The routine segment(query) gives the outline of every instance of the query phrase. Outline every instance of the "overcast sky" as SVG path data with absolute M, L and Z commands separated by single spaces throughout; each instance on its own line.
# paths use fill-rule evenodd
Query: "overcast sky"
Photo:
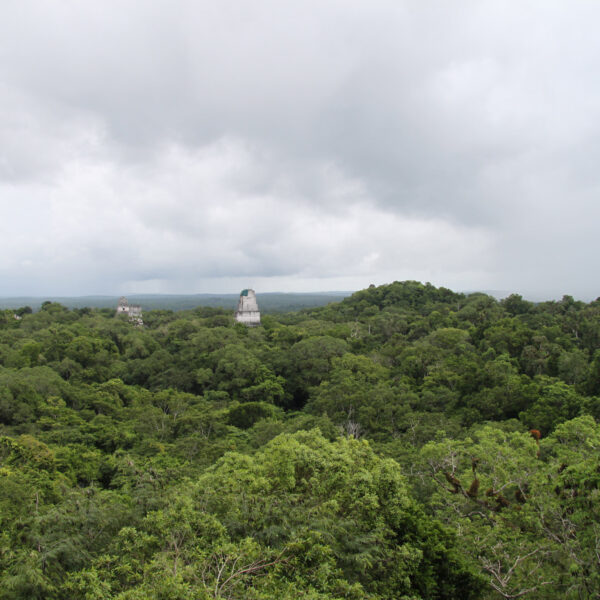
M 503 290 L 541 298 L 570 294 L 587 301 L 600 296 L 600 34 L 600 2 L 558 2 L 347 0 L 138 0 L 2 0 L 0 14 L 0 295 L 82 295 L 89 294 L 234 292 L 248 286 L 264 291 L 353 290 L 397 280 L 414 279 L 461 290 Z

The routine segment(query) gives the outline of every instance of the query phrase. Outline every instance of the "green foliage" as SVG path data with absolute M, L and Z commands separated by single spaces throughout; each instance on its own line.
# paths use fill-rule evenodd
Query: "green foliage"
M 344 438 L 332 443 L 327 441 L 318 432 L 279 436 L 253 458 L 237 454 L 226 455 L 198 483 L 198 491 L 208 511 L 216 514 L 234 539 L 244 540 L 250 536 L 268 548 L 277 548 L 288 563 L 287 573 L 298 585 L 302 579 L 296 569 L 311 566 L 315 569 L 308 582 L 322 592 L 333 593 L 340 577 L 363 590 L 364 597 L 395 598 L 407 595 L 443 598 L 472 597 L 479 588 L 479 581 L 460 560 L 452 536 L 424 514 L 410 497 L 398 465 L 394 461 L 379 459 L 366 443 Z M 304 555 L 304 549 L 316 543 L 321 547 L 317 563 Z
M 550 437 L 540 442 L 529 433 L 509 432 L 490 426 L 474 429 L 472 436 L 459 441 L 447 439 L 426 445 L 421 452 L 421 472 L 430 474 L 428 492 L 437 515 L 449 522 L 459 522 L 461 533 L 468 542 L 464 547 L 489 576 L 491 587 L 503 597 L 556 597 L 569 598 L 592 597 L 598 594 L 599 579 L 594 564 L 600 521 L 595 501 L 600 493 L 598 453 L 600 428 L 590 416 L 561 423 Z M 582 447 L 593 451 L 582 454 Z
M 530 303 L 515 294 L 499 302 L 484 294 L 462 294 L 416 282 L 397 282 L 360 291 L 338 303 L 294 313 L 266 315 L 262 327 L 248 329 L 219 308 L 144 311 L 144 328 L 115 317 L 112 309 L 67 308 L 49 300 L 35 313 L 26 307 L 0 312 L 0 599 L 191 598 L 306 599 L 594 598 L 600 593 L 597 558 L 600 529 L 599 429 L 594 418 L 600 418 L 600 305 L 564 297 L 560 302 Z
M 251 427 L 258 421 L 262 419 L 272 419 L 276 417 L 278 411 L 271 405 L 264 402 L 248 402 L 236 405 L 229 409 L 228 414 L 228 420 L 230 424 L 243 429 L 247 429 Z

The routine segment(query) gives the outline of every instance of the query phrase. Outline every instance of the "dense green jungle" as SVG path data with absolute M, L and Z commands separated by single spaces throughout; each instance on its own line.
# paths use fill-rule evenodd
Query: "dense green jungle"
M 249 328 L 234 322 L 232 312 L 206 306 L 184 311 L 145 311 L 143 328 L 115 315 L 114 308 L 70 308 L 48 301 L 36 313 L 25 307 L 0 312 L 0 599 L 123 600 L 290 599 L 416 600 L 425 599 L 600 598 L 600 299 L 586 304 L 566 295 L 562 300 L 533 304 L 514 294 L 500 301 L 484 294 L 464 294 L 411 281 L 369 288 L 327 306 L 264 316 L 261 327 Z

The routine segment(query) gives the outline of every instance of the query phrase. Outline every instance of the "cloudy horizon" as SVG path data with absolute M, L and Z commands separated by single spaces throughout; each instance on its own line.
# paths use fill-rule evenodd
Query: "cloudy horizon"
M 598 280 L 600 159 L 600 39 L 596 32 L 600 6 L 593 3 L 422 2 L 337 0 L 293 2 L 225 0 L 218 3 L 162 0 L 89 3 L 7 0 L 0 27 L 0 296 L 70 296 L 151 293 L 233 293 L 249 286 L 261 292 L 354 290 L 398 280 L 417 280 L 458 290 L 502 290 L 536 298 L 572 295 L 587 301 L 600 296 Z

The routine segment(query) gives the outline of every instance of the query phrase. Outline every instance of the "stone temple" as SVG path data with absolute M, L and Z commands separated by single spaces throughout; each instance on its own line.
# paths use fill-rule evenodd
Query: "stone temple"
M 141 306 L 137 305 L 130 305 L 125 297 L 119 298 L 117 309 L 116 312 L 117 316 L 123 314 L 128 316 L 129 320 L 139 325 L 143 325 L 142 314 L 142 310 Z
M 256 326 L 260 325 L 260 314 L 256 298 L 255 290 L 249 289 L 243 289 L 240 296 L 235 314 L 235 320 L 248 326 Z

